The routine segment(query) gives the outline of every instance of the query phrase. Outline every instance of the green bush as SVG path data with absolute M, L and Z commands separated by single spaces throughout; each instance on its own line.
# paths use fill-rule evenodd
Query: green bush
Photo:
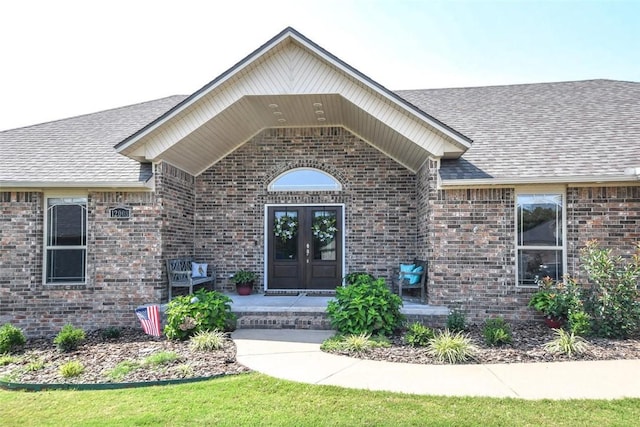
M 553 333 L 557 336 L 553 340 L 545 344 L 544 348 L 548 351 L 554 354 L 564 354 L 570 356 L 574 354 L 580 354 L 586 352 L 588 349 L 588 342 L 581 337 L 574 334 L 573 332 L 569 333 L 562 329 L 555 329 Z
M 167 312 L 167 323 L 163 331 L 169 339 L 173 339 L 184 340 L 201 331 L 212 331 L 216 330 L 223 331 L 230 329 L 235 316 L 231 311 L 231 298 L 216 291 L 207 291 L 201 288 L 194 295 L 180 296 L 175 298 L 168 303 Z
M 631 258 L 625 261 L 621 256 L 613 257 L 611 249 L 601 249 L 596 241 L 589 241 L 581 251 L 581 260 L 592 284 L 591 292 L 585 305 L 586 311 L 591 315 L 594 331 L 597 335 L 606 337 L 625 338 L 637 331 L 640 326 L 640 291 L 637 286 L 640 278 L 640 243 Z
M 477 350 L 472 344 L 469 338 L 461 332 L 454 333 L 446 328 L 444 331 L 436 333 L 433 339 L 430 340 L 427 353 L 435 358 L 438 362 L 454 364 L 464 362 L 473 356 Z
M 358 335 L 363 333 L 373 335 L 381 335 L 390 336 L 395 330 L 401 326 L 404 318 L 400 311 L 402 301 L 399 296 L 392 293 L 386 285 L 384 279 L 370 281 L 362 281 L 349 286 L 336 288 L 336 299 L 330 301 L 326 310 L 332 325 L 342 335 Z
M 450 311 L 449 315 L 448 315 L 446 324 L 448 330 L 455 332 L 460 332 L 465 331 L 467 326 L 466 323 L 466 316 L 464 312 L 460 310 L 455 309 Z
M 368 273 L 364 272 L 353 272 L 346 275 L 344 281 L 347 286 L 351 285 L 367 283 L 371 283 L 375 280 L 374 276 Z
M 69 352 L 77 349 L 79 345 L 86 337 L 85 333 L 82 329 L 78 328 L 74 328 L 71 324 L 66 324 L 57 335 L 54 339 L 53 342 L 61 352 Z
M 16 349 L 25 344 L 26 340 L 24 335 L 22 331 L 18 328 L 14 326 L 9 323 L 5 323 L 0 328 L 0 354 L 5 353 L 9 353 L 16 350 Z
M 591 316 L 584 311 L 580 310 L 581 311 L 576 311 L 570 312 L 568 318 L 568 322 L 569 330 L 576 335 L 580 335 L 582 336 L 591 334 Z
M 61 366 L 59 370 L 61 375 L 65 378 L 69 378 L 78 376 L 83 373 L 85 369 L 81 362 L 77 361 L 69 361 Z
M 497 346 L 510 343 L 512 342 L 511 329 L 508 323 L 502 317 L 496 317 L 498 318 L 487 319 L 483 327 L 483 335 L 486 344 L 490 346 Z
M 101 337 L 105 340 L 114 339 L 118 339 L 121 335 L 121 329 L 117 327 L 112 326 L 101 330 Z
M 426 347 L 431 339 L 434 338 L 434 332 L 431 328 L 427 327 L 422 324 L 418 322 L 413 322 L 409 327 L 405 335 L 405 342 L 411 346 L 416 347 Z

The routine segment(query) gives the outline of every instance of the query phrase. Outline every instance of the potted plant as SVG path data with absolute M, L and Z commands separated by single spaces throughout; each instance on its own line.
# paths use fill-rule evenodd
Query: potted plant
M 235 283 L 237 292 L 240 295 L 250 295 L 252 291 L 253 285 L 257 277 L 256 273 L 246 270 L 238 270 L 231 278 L 231 282 Z
M 546 277 L 541 280 L 538 280 L 539 290 L 533 294 L 527 306 L 534 308 L 545 316 L 545 323 L 552 328 L 558 328 L 562 326 L 567 318 L 571 303 L 569 296 L 565 290 L 564 284 L 560 282 L 555 283 L 550 277 Z

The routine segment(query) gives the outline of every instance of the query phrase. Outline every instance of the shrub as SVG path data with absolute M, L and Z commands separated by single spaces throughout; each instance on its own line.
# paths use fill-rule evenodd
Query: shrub
M 446 328 L 444 331 L 436 333 L 433 339 L 430 340 L 427 352 L 439 362 L 452 364 L 466 361 L 473 356 L 476 351 L 469 338 L 461 332 L 454 333 Z
M 640 277 L 640 243 L 630 259 L 626 261 L 620 256 L 613 257 L 611 249 L 601 249 L 596 241 L 588 241 L 586 247 L 580 251 L 583 265 L 593 286 L 586 305 L 587 312 L 591 315 L 595 332 L 598 336 L 624 338 L 635 332 L 640 326 L 640 291 L 638 287 L 638 281 Z
M 13 363 L 17 363 L 19 359 L 13 356 L 11 356 L 7 354 L 3 355 L 0 355 L 0 366 L 3 366 L 8 365 Z
M 69 352 L 75 350 L 82 341 L 86 338 L 86 334 L 83 330 L 78 328 L 74 328 L 71 324 L 66 324 L 54 339 L 53 343 L 57 346 L 58 350 L 65 352 Z
M 9 353 L 15 350 L 19 347 L 25 344 L 26 340 L 24 335 L 22 331 L 9 323 L 5 323 L 0 328 L 0 353 Z
M 545 344 L 544 348 L 548 351 L 554 354 L 564 354 L 571 356 L 574 354 L 581 354 L 588 350 L 588 342 L 581 337 L 574 334 L 573 332 L 569 333 L 562 329 L 556 329 L 553 333 L 557 336 L 553 340 Z
M 527 306 L 534 308 L 548 318 L 566 320 L 571 311 L 582 309 L 582 296 L 579 288 L 573 279 L 567 276 L 561 281 L 555 281 L 548 276 L 541 279 L 537 279 L 538 291 L 533 294 Z
M 101 330 L 101 337 L 106 340 L 111 339 L 116 339 L 120 338 L 121 334 L 121 330 L 120 328 L 111 326 Z
M 486 344 L 490 346 L 497 346 L 510 343 L 512 342 L 511 330 L 509 325 L 502 317 L 496 317 L 498 318 L 487 319 L 483 328 L 483 335 Z
M 158 366 L 170 363 L 178 359 L 178 354 L 172 351 L 166 352 L 168 351 L 161 351 L 163 352 L 156 353 L 146 357 L 141 364 L 144 366 Z
M 405 342 L 411 346 L 416 347 L 424 347 L 428 345 L 430 339 L 434 338 L 434 333 L 432 329 L 418 322 L 413 322 L 409 327 L 405 335 Z
M 580 310 L 581 311 L 573 311 L 569 313 L 568 322 L 569 330 L 576 335 L 589 335 L 591 332 L 591 318 L 589 314 L 584 311 Z
M 336 298 L 328 303 L 327 312 L 332 325 L 340 333 L 346 335 L 358 335 L 363 333 L 373 335 L 381 335 L 390 336 L 402 323 L 404 318 L 400 311 L 402 301 L 399 296 L 392 293 L 386 285 L 384 279 L 365 281 L 344 287 L 336 288 Z
M 363 333 L 364 334 L 341 336 L 336 336 L 324 341 L 321 347 L 322 350 L 329 351 L 341 351 L 361 353 L 362 352 L 366 352 L 372 348 L 390 347 L 390 343 L 385 337 L 372 338 L 369 334 Z
M 65 378 L 69 378 L 78 376 L 83 373 L 85 369 L 81 362 L 77 361 L 69 361 L 61 366 L 59 370 L 61 375 Z
M 466 316 L 464 312 L 460 310 L 455 309 L 451 310 L 447 318 L 447 329 L 454 332 L 461 332 L 466 330 Z
M 368 273 L 364 272 L 353 272 L 346 275 L 344 281 L 347 286 L 351 285 L 360 284 L 367 284 L 372 282 L 376 279 L 374 276 Z
M 224 345 L 225 339 L 225 333 L 218 331 L 200 331 L 190 338 L 189 346 L 192 350 L 199 351 L 209 351 L 221 349 Z
M 182 378 L 186 378 L 193 377 L 195 373 L 194 367 L 188 364 L 182 364 L 178 366 L 177 365 L 176 369 L 179 374 Z
M 201 289 L 191 295 L 176 297 L 168 303 L 167 314 L 167 323 L 163 331 L 169 339 L 175 339 L 184 340 L 201 331 L 229 330 L 232 323 L 235 319 L 235 315 L 231 311 L 231 298 L 216 291 L 208 291 Z
M 44 369 L 46 363 L 42 360 L 38 359 L 30 362 L 26 365 L 25 370 L 25 371 L 29 372 L 33 372 L 38 371 Z
M 133 361 L 129 361 L 125 360 L 125 361 L 119 363 L 111 370 L 106 373 L 107 378 L 113 381 L 120 381 L 126 377 L 130 373 L 140 368 L 140 364 Z

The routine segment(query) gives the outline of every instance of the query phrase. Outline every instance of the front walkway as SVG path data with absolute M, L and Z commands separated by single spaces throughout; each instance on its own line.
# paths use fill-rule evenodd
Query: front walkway
M 238 361 L 251 369 L 278 378 L 313 384 L 429 395 L 505 397 L 529 399 L 571 399 L 575 398 L 606 399 L 629 397 L 640 398 L 640 360 L 477 365 L 427 365 L 392 363 L 364 360 L 323 353 L 319 348 L 321 342 L 332 335 L 332 331 L 267 329 L 239 329 L 232 334 L 236 344 Z

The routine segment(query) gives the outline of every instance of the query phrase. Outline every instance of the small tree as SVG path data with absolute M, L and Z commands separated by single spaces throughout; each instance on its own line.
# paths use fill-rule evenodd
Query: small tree
M 596 240 L 591 240 L 581 251 L 581 260 L 591 282 L 592 286 L 587 303 L 587 311 L 592 319 L 595 333 L 601 336 L 623 338 L 628 336 L 637 330 L 640 325 L 640 292 L 638 288 L 638 281 L 640 277 L 640 244 L 638 244 L 635 252 L 629 260 L 625 260 L 620 256 L 613 256 L 611 249 L 600 248 Z

